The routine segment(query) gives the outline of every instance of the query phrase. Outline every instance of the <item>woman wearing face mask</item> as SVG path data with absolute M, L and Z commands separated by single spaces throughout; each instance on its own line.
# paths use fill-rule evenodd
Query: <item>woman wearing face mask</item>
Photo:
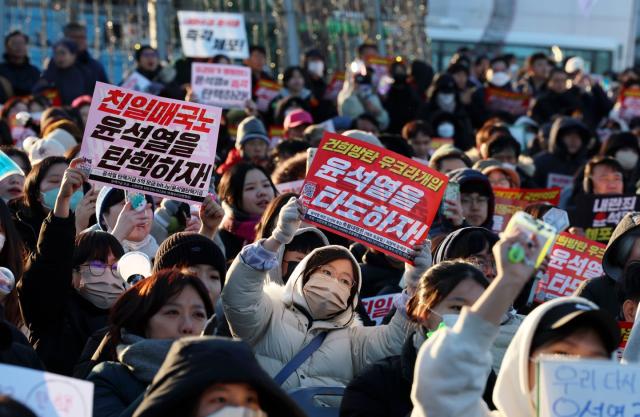
M 4 318 L 9 322 L 27 334 L 29 333 L 25 326 L 20 311 L 17 291 L 16 287 L 22 276 L 24 267 L 23 263 L 24 253 L 24 248 L 21 242 L 20 237 L 15 227 L 11 218 L 11 214 L 7 206 L 4 202 L 0 202 L 0 266 L 9 269 L 14 277 L 7 277 L 4 284 L 0 283 L 0 306 L 4 311 Z
M 470 264 L 458 261 L 444 261 L 430 268 L 419 280 L 416 291 L 407 303 L 407 315 L 416 325 L 416 331 L 408 337 L 404 344 L 401 355 L 386 358 L 370 366 L 350 383 L 345 392 L 341 406 L 340 417 L 406 417 L 412 410 L 410 394 L 417 351 L 425 340 L 441 326 L 451 327 L 457 319 L 462 307 L 472 305 L 480 296 L 489 283 L 480 271 Z M 495 376 L 492 372 L 485 390 L 484 399 L 490 402 Z
M 106 326 L 108 310 L 125 288 L 124 282 L 117 273 L 117 262 L 124 252 L 118 241 L 110 234 L 103 232 L 85 232 L 76 238 L 74 217 L 70 208 L 73 194 L 80 189 L 87 178 L 80 170 L 68 168 L 64 173 L 54 207 L 42 224 L 37 247 L 18 287 L 21 310 L 31 335 L 30 340 L 48 370 L 69 376 L 89 337 L 96 331 Z
M 607 156 L 615 158 L 623 168 L 624 172 L 625 193 L 636 193 L 636 184 L 640 178 L 640 165 L 638 164 L 640 152 L 640 147 L 637 139 L 635 135 L 629 132 L 621 132 L 610 135 L 608 139 L 603 143 L 599 154 L 603 156 Z
M 402 313 L 396 313 L 389 325 L 363 328 L 356 319 L 356 307 L 362 279 L 359 266 L 348 250 L 341 246 L 327 246 L 313 250 L 296 266 L 284 287 L 264 285 L 265 275 L 278 264 L 276 255 L 281 245 L 291 242 L 302 221 L 297 199 L 291 199 L 280 212 L 278 223 L 270 238 L 244 247 L 230 268 L 221 300 L 234 337 L 240 337 L 252 346 L 261 365 L 286 389 L 309 386 L 344 386 L 367 365 L 386 356 L 399 354 L 409 325 Z M 282 370 L 303 347 L 308 345 L 312 340 L 317 349 L 296 369 Z
M 210 337 L 183 338 L 173 343 L 167 357 L 146 393 L 143 401 L 134 413 L 134 417 L 157 417 L 174 416 L 199 417 L 304 417 L 305 413 L 287 395 L 258 364 L 249 346 L 244 341 Z
M 194 336 L 201 334 L 208 318 L 213 314 L 213 307 L 204 284 L 195 275 L 185 275 L 175 270 L 162 270 L 139 282 L 125 292 L 112 307 L 109 320 L 108 345 L 111 349 L 112 361 L 103 362 L 95 367 L 87 379 L 94 384 L 93 417 L 120 417 L 131 416 L 136 408 L 142 400 L 146 387 L 150 384 L 165 358 L 173 341 L 183 337 Z
M 550 301 L 533 310 L 526 318 L 509 346 L 494 388 L 493 399 L 497 411 L 491 413 L 482 398 L 483 381 L 492 364 L 489 349 L 498 331 L 501 318 L 535 270 L 530 260 L 537 256 L 541 247 L 536 239 L 519 232 L 502 238 L 494 248 L 498 272 L 498 276 L 472 307 L 464 309 L 453 327 L 439 330 L 421 347 L 418 355 L 412 390 L 413 417 L 434 416 L 479 416 L 533 417 L 537 415 L 535 406 L 536 362 L 542 354 L 569 355 L 586 358 L 608 359 L 618 346 L 620 334 L 616 321 L 593 303 L 578 297 L 565 297 Z M 525 250 L 525 261 L 516 263 L 510 262 L 508 254 L 512 246 L 517 243 Z
M 267 207 L 277 194 L 277 190 L 269 177 L 263 169 L 251 164 L 241 163 L 234 166 L 223 175 L 218 187 L 218 192 L 225 214 L 220 227 L 219 234 L 225 246 L 225 253 L 228 260 L 234 259 L 243 246 L 252 242 L 255 238 L 256 225 Z

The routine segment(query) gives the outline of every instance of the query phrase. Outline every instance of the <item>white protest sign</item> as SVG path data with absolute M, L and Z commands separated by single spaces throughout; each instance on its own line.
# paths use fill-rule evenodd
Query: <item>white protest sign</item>
M 294 193 L 299 194 L 301 190 L 304 183 L 304 178 L 303 180 L 299 180 L 278 184 L 276 184 L 276 189 L 278 190 L 279 194 L 289 193 L 290 192 Z
M 219 54 L 223 54 L 230 58 L 237 58 L 241 59 L 248 58 L 249 52 L 244 16 L 240 13 L 222 13 L 191 11 L 178 11 L 178 16 L 181 42 L 184 55 L 188 57 L 212 57 Z
M 192 63 L 191 89 L 199 103 L 216 106 L 226 109 L 235 108 L 244 109 L 247 100 L 251 99 L 251 70 L 247 67 L 232 65 L 197 63 Z
M 147 78 L 135 70 L 121 85 L 124 88 L 141 92 L 147 92 L 148 87 L 151 85 L 151 81 Z
M 552 356 L 541 358 L 538 367 L 538 417 L 618 416 L 623 417 L 628 416 L 632 417 L 640 415 L 640 366 L 634 365 L 622 365 L 615 361 L 601 360 L 592 360 Z
M 92 383 L 55 374 L 15 366 L 0 364 L 0 395 L 6 395 L 26 405 L 39 417 L 91 417 L 93 409 L 93 395 L 94 387 Z

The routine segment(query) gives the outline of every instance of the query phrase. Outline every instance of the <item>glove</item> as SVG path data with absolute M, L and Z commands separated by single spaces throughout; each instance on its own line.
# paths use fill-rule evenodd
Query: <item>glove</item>
M 426 240 L 422 247 L 416 246 L 415 248 L 419 250 L 414 258 L 414 264 L 412 265 L 408 263 L 405 264 L 405 271 L 401 280 L 401 285 L 403 288 L 410 285 L 415 288 L 420 278 L 432 265 L 431 244 L 431 240 Z
M 272 234 L 272 236 L 275 240 L 284 245 L 290 243 L 293 239 L 301 223 L 301 217 L 296 197 L 291 197 L 289 201 L 283 206 L 280 212 L 276 226 Z

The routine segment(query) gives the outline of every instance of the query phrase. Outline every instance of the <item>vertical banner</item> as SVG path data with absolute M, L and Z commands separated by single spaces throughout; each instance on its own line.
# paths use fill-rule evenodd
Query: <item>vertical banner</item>
M 214 162 L 221 115 L 221 108 L 157 97 L 98 82 L 96 86 L 82 143 L 81 155 L 89 160 L 91 167 L 90 180 L 98 183 L 188 202 L 202 202 L 207 195 Z
M 251 69 L 247 67 L 231 65 L 199 63 L 193 62 L 192 67 L 191 88 L 199 103 L 220 107 L 224 109 L 228 109 L 235 108 L 244 109 L 247 100 L 251 99 Z
M 608 242 L 614 229 L 621 220 L 627 213 L 635 211 L 640 211 L 640 200 L 637 195 L 598 196 L 594 195 L 579 195 L 576 199 L 576 208 L 569 213 L 572 226 L 584 228 L 585 236 L 589 239 L 604 243 Z
M 230 58 L 246 59 L 249 55 L 249 48 L 245 24 L 244 15 L 240 13 L 225 13 L 193 11 L 177 11 L 178 17 L 181 43 L 184 55 L 188 57 L 204 58 L 222 54 Z
M 534 300 L 539 303 L 545 302 L 558 297 L 571 296 L 583 281 L 603 276 L 602 260 L 605 250 L 605 245 L 564 232 L 559 235 L 550 253 L 549 263 L 546 272 L 538 272 Z
M 385 253 L 412 263 L 413 246 L 422 242 L 426 239 L 448 181 L 446 176 L 406 157 L 368 143 L 333 133 L 325 132 L 306 177 L 301 197 L 305 210 L 305 220 L 350 239 L 375 247 Z
M 528 205 L 534 203 L 548 202 L 553 205 L 557 205 L 559 201 L 561 190 L 560 188 L 541 189 L 516 189 L 494 188 L 495 202 L 495 207 L 493 219 L 493 231 L 497 233 L 502 232 L 515 212 L 523 210 Z

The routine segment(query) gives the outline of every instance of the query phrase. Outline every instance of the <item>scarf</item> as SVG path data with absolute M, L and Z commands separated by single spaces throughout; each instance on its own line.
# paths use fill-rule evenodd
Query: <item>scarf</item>
M 244 242 L 249 243 L 254 242 L 256 233 L 255 228 L 261 217 L 260 215 L 250 215 L 222 201 L 222 206 L 225 212 L 225 215 L 221 223 L 220 228 L 244 240 Z
M 142 241 L 138 242 L 131 241 L 124 239 L 121 243 L 126 252 L 139 251 L 145 253 L 150 259 L 154 258 L 158 249 L 158 245 L 155 239 L 149 233 Z
M 147 383 L 151 382 L 164 360 L 174 340 L 168 339 L 147 339 L 134 335 L 122 330 L 122 343 L 116 347 L 117 357 L 120 362 L 127 367 L 136 378 Z

